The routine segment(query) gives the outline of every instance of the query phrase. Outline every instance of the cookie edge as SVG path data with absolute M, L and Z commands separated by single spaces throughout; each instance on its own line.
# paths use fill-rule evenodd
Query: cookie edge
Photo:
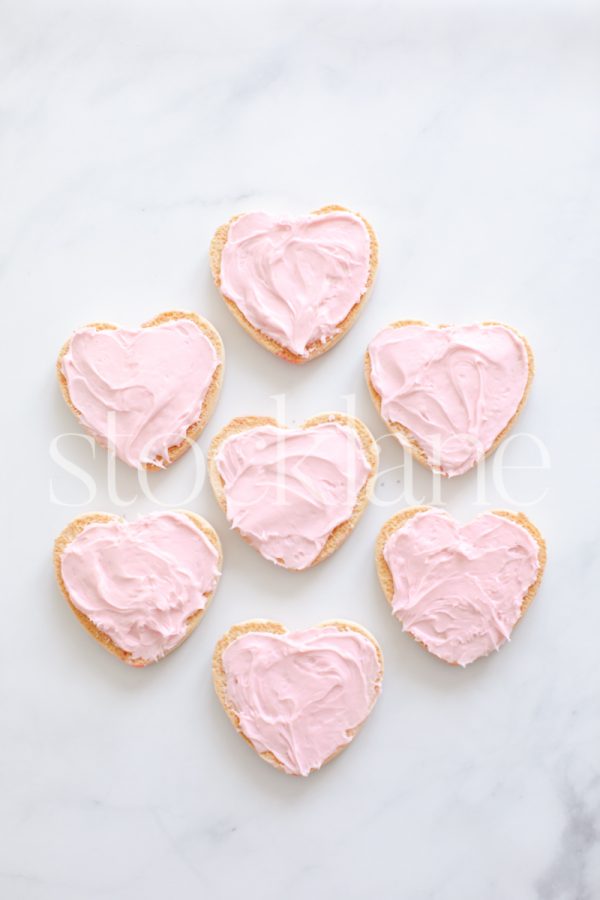
M 240 727 L 240 720 L 228 697 L 227 690 L 227 680 L 222 660 L 223 653 L 228 646 L 242 635 L 256 632 L 263 633 L 286 634 L 290 631 L 281 623 L 274 620 L 262 619 L 253 619 L 232 626 L 221 637 L 215 646 L 212 665 L 213 683 L 218 699 L 235 729 L 258 756 L 285 774 L 303 777 L 295 773 L 289 773 L 277 757 L 270 751 L 259 752 Z M 375 698 L 365 718 L 354 728 L 347 732 L 351 739 L 339 746 L 330 756 L 326 758 L 318 769 L 313 769 L 309 774 L 318 771 L 350 745 L 368 718 L 374 707 L 381 692 L 384 672 L 384 662 L 382 650 L 376 638 L 365 628 L 357 623 L 341 619 L 333 619 L 308 627 L 313 628 L 335 627 L 340 631 L 354 631 L 369 640 L 374 646 L 379 666 L 379 674 L 376 684 Z
M 307 429 L 316 425 L 333 422 L 351 428 L 357 433 L 370 468 L 370 473 L 358 496 L 350 518 L 336 526 L 330 533 L 323 548 L 312 563 L 302 569 L 292 569 L 285 566 L 280 567 L 292 571 L 306 571 L 324 560 L 334 553 L 350 535 L 367 507 L 378 472 L 379 452 L 376 442 L 366 425 L 359 419 L 338 412 L 319 414 L 296 427 Z M 207 468 L 210 482 L 218 504 L 227 518 L 227 507 L 223 481 L 218 471 L 216 460 L 221 444 L 230 437 L 264 425 L 268 425 L 284 429 L 288 428 L 272 417 L 246 416 L 234 418 L 214 436 L 209 446 L 207 456 Z M 234 529 L 250 547 L 250 542 L 238 529 Z
M 196 628 L 214 597 L 220 580 L 223 562 L 222 546 L 217 532 L 207 520 L 193 512 L 183 509 L 170 510 L 187 516 L 192 522 L 208 539 L 218 552 L 217 563 L 219 574 L 215 588 L 205 596 L 206 600 L 204 607 L 191 615 L 187 620 L 185 635 L 176 645 L 156 660 L 149 660 L 139 657 L 133 657 L 131 652 L 120 647 L 72 602 L 62 575 L 62 557 L 68 545 L 91 524 L 102 523 L 113 521 L 123 522 L 128 521 L 123 517 L 115 514 L 101 513 L 90 513 L 77 517 L 67 524 L 55 540 L 53 551 L 53 558 L 55 574 L 59 587 L 71 610 L 82 625 L 101 646 L 127 664 L 137 668 L 145 667 L 163 659 L 179 647 Z
M 364 375 L 371 398 L 379 415 L 389 432 L 397 437 L 401 443 L 421 465 L 445 478 L 461 476 L 449 476 L 442 472 L 436 472 L 429 463 L 425 452 L 407 427 L 386 419 L 382 413 L 382 400 L 371 379 L 371 364 L 368 346 L 364 356 Z M 485 326 L 497 325 L 507 329 L 517 336 L 523 342 L 527 354 L 528 366 L 528 378 L 522 395 L 516 410 L 510 420 L 496 437 L 488 450 L 467 470 L 461 474 L 465 475 L 494 452 L 510 431 L 521 413 L 527 401 L 531 388 L 535 371 L 535 360 L 532 348 L 527 339 L 515 328 L 502 322 L 494 321 L 486 321 L 479 323 L 473 323 Z M 389 328 L 398 328 L 413 325 L 441 329 L 454 326 L 447 324 L 433 325 L 421 320 L 401 320 L 385 326 L 378 333 Z
M 377 536 L 375 546 L 375 561 L 377 574 L 384 596 L 391 610 L 394 590 L 393 577 L 383 555 L 386 542 L 414 516 L 421 512 L 434 511 L 452 517 L 445 511 L 433 506 L 416 506 L 405 509 L 388 519 L 381 528 Z M 518 618 L 513 627 L 513 631 L 531 604 L 541 584 L 547 561 L 547 548 L 545 540 L 539 530 L 524 513 L 517 513 L 506 510 L 494 509 L 487 512 L 510 520 L 524 528 L 536 542 L 538 549 L 538 568 L 536 576 L 524 596 Z M 459 663 L 451 663 L 430 652 L 425 644 L 406 631 L 410 638 L 416 642 L 429 654 L 447 665 L 458 667 Z M 392 611 L 393 617 L 401 623 Z
M 263 347 L 278 357 L 295 364 L 303 364 L 326 353 L 345 336 L 352 326 L 369 298 L 375 280 L 379 259 L 379 244 L 373 227 L 363 215 L 340 205 L 331 204 L 312 211 L 309 215 L 323 215 L 334 212 L 345 212 L 359 217 L 367 229 L 370 244 L 369 265 L 369 272 L 365 288 L 358 301 L 338 325 L 339 331 L 324 343 L 317 341 L 307 347 L 308 352 L 305 357 L 294 353 L 250 323 L 234 301 L 226 296 L 221 290 L 221 263 L 222 253 L 227 241 L 229 229 L 232 223 L 247 213 L 238 214 L 231 217 L 228 222 L 218 227 L 211 240 L 209 248 L 209 260 L 213 279 L 225 303 L 240 325 Z
M 207 424 L 215 408 L 222 385 L 225 362 L 225 354 L 224 345 L 219 333 L 207 319 L 194 312 L 172 310 L 161 313 L 141 325 L 142 328 L 149 328 L 181 319 L 191 320 L 210 341 L 218 357 L 218 363 L 204 398 L 199 418 L 188 427 L 185 438 L 178 444 L 168 448 L 168 458 L 160 457 L 163 463 L 162 467 L 152 463 L 143 464 L 142 468 L 148 471 L 158 471 L 169 466 L 184 454 L 200 436 Z M 62 346 L 56 362 L 56 373 L 63 398 L 87 434 L 91 434 L 83 422 L 79 411 L 73 403 L 69 393 L 67 381 L 62 369 L 62 362 L 69 349 L 72 336 Z M 120 326 L 105 322 L 95 322 L 81 327 L 83 328 L 94 328 L 99 331 L 104 330 L 118 330 Z

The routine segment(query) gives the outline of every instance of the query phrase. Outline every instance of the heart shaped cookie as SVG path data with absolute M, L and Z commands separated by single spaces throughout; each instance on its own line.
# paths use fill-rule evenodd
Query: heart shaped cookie
M 221 574 L 222 556 L 220 541 L 212 526 L 198 515 L 187 511 L 157 512 L 133 522 L 127 522 L 119 516 L 95 513 L 82 516 L 72 521 L 56 539 L 54 551 L 55 572 L 60 588 L 76 616 L 88 631 L 109 651 L 131 666 L 142 667 L 160 659 L 180 645 L 200 621 L 216 589 Z
M 210 263 L 215 282 L 236 319 L 256 340 L 273 353 L 290 362 L 302 363 L 324 353 L 340 340 L 354 322 L 372 287 L 378 262 L 378 243 L 373 229 L 363 217 L 340 206 L 327 206 L 309 215 L 298 217 L 276 217 L 264 212 L 249 213 L 236 216 L 217 230 L 210 245 Z
M 171 311 L 159 315 L 138 329 L 125 329 L 109 324 L 92 324 L 76 331 L 61 349 L 57 364 L 58 379 L 65 400 L 86 429 L 101 445 L 113 448 L 118 457 L 135 468 L 164 468 L 182 455 L 203 430 L 218 398 L 224 366 L 224 350 L 220 336 L 210 323 L 195 313 Z
M 298 428 L 285 428 L 272 418 L 248 417 L 234 419 L 214 437 L 209 449 L 208 458 L 209 477 L 217 499 L 231 526 L 266 558 L 289 569 L 300 570 L 316 564 L 331 554 L 350 533 L 367 504 L 368 496 L 377 471 L 378 449 L 368 429 L 357 419 L 337 413 L 317 416 Z
M 264 760 L 289 774 L 306 776 L 333 758 L 350 743 L 370 713 L 380 692 L 383 675 L 383 658 L 377 641 L 362 627 L 350 622 L 334 621 L 301 631 L 289 632 L 278 622 L 257 620 L 234 626 L 218 641 L 213 658 L 213 677 L 217 695 L 235 728 Z
M 464 666 L 500 647 L 510 637 L 512 630 L 531 602 L 540 584 L 546 561 L 546 547 L 542 536 L 525 515 L 502 511 L 485 512 L 464 526 L 442 511 L 427 507 L 415 507 L 403 511 L 390 519 L 381 530 L 376 543 L 376 564 L 381 585 L 394 614 L 408 633 L 431 653 L 450 664 Z
M 370 343 L 365 360 L 365 372 L 368 386 L 376 407 L 389 428 L 420 462 L 445 476 L 451 477 L 464 473 L 496 448 L 513 424 L 525 403 L 534 373 L 533 353 L 526 340 L 511 327 L 497 323 L 487 323 L 462 326 L 431 326 L 421 322 L 396 322 L 381 331 Z

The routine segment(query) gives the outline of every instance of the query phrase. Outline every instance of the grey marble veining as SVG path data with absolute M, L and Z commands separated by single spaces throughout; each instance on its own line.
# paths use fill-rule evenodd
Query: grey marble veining
M 305 2 L 207 3 L 182 0 L 4 0 L 0 5 L 0 290 L 5 318 L 3 353 L 3 584 L 0 659 L 0 895 L 8 900 L 79 900 L 177 897 L 343 900 L 594 900 L 600 896 L 600 634 L 598 488 L 600 216 L 600 6 L 590 2 Z M 282 394 L 289 423 L 349 404 L 381 440 L 381 471 L 374 500 L 349 541 L 324 566 L 298 575 L 275 569 L 229 532 L 207 484 L 194 489 L 193 455 L 147 480 L 155 499 L 143 495 L 135 473 L 117 463 L 113 486 L 105 451 L 90 448 L 59 394 L 53 370 L 57 351 L 72 328 L 99 319 L 134 325 L 167 308 L 197 309 L 213 321 L 227 344 L 227 368 L 222 397 L 199 448 L 235 414 L 274 414 Z M 549 565 L 538 597 L 503 651 L 460 672 L 445 667 L 407 638 L 390 615 L 373 572 L 373 541 L 382 522 L 405 504 L 438 501 L 464 521 L 487 507 L 523 508 L 548 539 Z M 256 616 L 278 618 L 292 629 L 338 616 L 362 621 L 382 642 L 386 665 L 383 696 L 356 742 L 332 764 L 307 780 L 287 778 L 261 762 L 232 730 L 211 689 L 210 662 L 214 642 L 233 622 Z M 435 322 L 505 320 L 530 337 L 538 366 L 533 391 L 511 439 L 481 470 L 440 485 L 385 437 L 361 376 L 367 340 L 387 322 L 410 317 Z M 225 572 L 213 604 L 196 633 L 171 657 L 146 671 L 128 670 L 88 639 L 58 593 L 51 566 L 51 542 L 70 518 L 90 509 L 115 510 L 129 516 L 185 503 L 211 520 L 224 540 Z M 216 294 L 208 271 L 207 246 L 215 227 L 234 213 L 259 207 L 300 213 L 335 201 L 365 212 L 381 239 L 381 267 L 371 300 L 350 334 L 330 353 L 299 370 L 270 356 L 241 331 Z M 60 452 L 92 477 L 96 493 L 59 465 L 51 447 L 58 437 Z

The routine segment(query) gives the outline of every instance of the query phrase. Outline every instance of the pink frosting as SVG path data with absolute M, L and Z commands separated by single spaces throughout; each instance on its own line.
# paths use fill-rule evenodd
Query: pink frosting
M 126 329 L 100 330 L 87 326 L 74 333 L 62 363 L 70 397 L 84 425 L 103 446 L 110 445 L 121 460 L 138 469 L 148 464 L 162 466 L 170 448 L 184 440 L 188 428 L 200 418 L 204 400 L 219 361 L 214 345 L 200 328 L 191 320 L 182 318 L 159 325 L 132 330 Z
M 222 655 L 228 698 L 239 719 L 239 727 L 259 753 L 270 751 L 289 774 L 305 776 L 322 765 L 333 754 L 352 740 L 354 731 L 363 723 L 373 706 L 381 689 L 382 669 L 373 642 L 355 631 L 342 631 L 335 627 L 325 626 L 292 633 L 247 632 L 229 644 Z
M 186 637 L 188 618 L 204 608 L 220 577 L 217 549 L 184 513 L 158 512 L 131 523 L 118 519 L 88 525 L 67 546 L 61 558 L 61 571 L 71 602 L 120 648 L 132 654 L 131 663 L 157 660 L 173 649 Z
M 216 465 L 224 484 L 227 520 L 267 559 L 291 569 L 304 569 L 315 561 L 335 527 L 351 517 L 360 492 L 367 480 L 371 470 L 358 436 L 352 428 L 331 422 L 304 429 L 289 429 L 267 425 L 249 429 L 231 436 L 221 444 L 216 459 Z
M 435 655 L 449 663 L 464 666 L 500 647 L 507 640 L 520 616 L 524 597 L 536 578 L 539 568 L 538 545 L 527 530 L 510 519 L 491 513 L 485 513 L 463 526 L 446 514 L 432 509 L 414 515 L 387 540 L 384 549 L 384 558 L 392 574 L 394 587 L 392 609 L 405 630 Z
M 528 382 L 528 357 L 525 344 L 514 331 L 503 325 L 474 325 L 438 328 L 430 326 L 410 325 L 383 329 L 369 345 L 371 381 L 381 400 L 381 414 L 386 421 L 404 426 L 423 450 L 431 467 L 447 476 L 463 474 L 482 458 L 517 411 Z
M 370 244 L 369 233 L 361 218 L 351 213 L 340 211 L 296 218 L 277 218 L 263 212 L 245 214 L 231 223 L 221 260 L 221 290 L 226 297 L 233 301 L 253 326 L 296 355 L 306 356 L 311 345 L 320 342 L 325 343 L 339 332 L 339 325 L 364 294 L 369 274 Z

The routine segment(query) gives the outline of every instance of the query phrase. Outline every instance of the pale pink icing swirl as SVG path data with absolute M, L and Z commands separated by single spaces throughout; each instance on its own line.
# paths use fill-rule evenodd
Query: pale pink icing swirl
M 536 579 L 539 568 L 539 553 L 537 543 L 525 528 L 508 518 L 486 512 L 463 526 L 445 513 L 433 509 L 416 514 L 394 532 L 386 542 L 383 555 L 392 574 L 394 587 L 392 610 L 406 631 L 426 646 L 429 651 L 447 662 L 464 666 L 500 647 L 507 640 L 520 616 L 524 596 Z
M 371 640 L 355 631 L 326 626 L 283 634 L 249 632 L 240 636 L 227 646 L 222 656 L 228 698 L 239 719 L 239 727 L 259 753 L 270 751 L 289 774 L 305 776 L 317 769 L 334 753 L 352 740 L 354 730 L 362 724 L 371 710 L 381 689 L 382 671 L 376 650 Z
M 358 436 L 352 428 L 332 422 L 307 428 L 289 429 L 267 425 L 253 428 L 234 434 L 222 443 L 216 457 L 217 470 L 223 481 L 228 521 L 267 559 L 291 569 L 304 569 L 315 561 L 334 528 L 351 517 L 360 492 L 367 480 L 371 470 Z
M 360 217 L 348 212 L 339 211 L 296 218 L 284 217 L 277 218 L 263 212 L 245 214 L 231 223 L 221 259 L 221 290 L 226 297 L 233 301 L 253 326 L 296 355 L 306 356 L 309 347 L 317 342 L 325 343 L 339 332 L 339 326 L 364 293 L 369 275 L 370 245 L 369 232 Z
M 386 421 L 404 426 L 423 450 L 430 466 L 448 476 L 463 474 L 482 458 L 517 411 L 528 382 L 528 357 L 525 344 L 514 331 L 503 325 L 473 325 L 440 328 L 418 325 L 384 328 L 369 345 L 370 379 L 381 400 L 381 414 Z
M 102 445 L 113 447 L 117 456 L 129 465 L 140 468 L 147 464 L 162 466 L 170 448 L 184 440 L 188 428 L 200 418 L 205 397 L 219 362 L 214 345 L 199 327 L 189 319 L 182 318 L 158 325 L 132 330 L 123 328 L 102 330 L 86 327 L 74 333 L 62 362 L 62 367 L 71 400 L 83 424 Z
M 217 549 L 184 513 L 158 512 L 130 523 L 119 519 L 87 525 L 66 547 L 61 558 L 61 573 L 72 603 L 120 648 L 132 654 L 132 660 L 156 661 L 185 639 L 188 618 L 205 607 L 208 595 L 214 591 L 220 576 Z

